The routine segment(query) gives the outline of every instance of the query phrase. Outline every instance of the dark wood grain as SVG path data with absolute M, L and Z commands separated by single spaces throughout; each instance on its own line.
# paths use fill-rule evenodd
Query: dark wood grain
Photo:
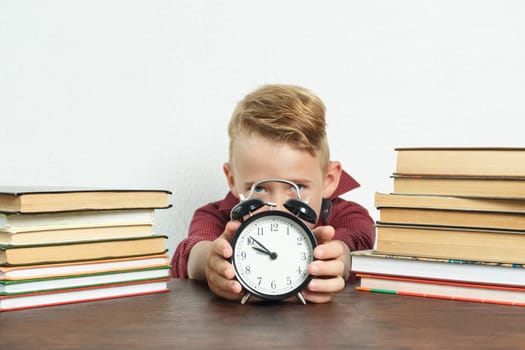
M 383 348 L 388 349 L 517 349 L 525 347 L 525 334 L 522 323 L 525 318 L 525 308 L 357 292 L 350 286 L 331 303 L 302 305 L 294 303 L 278 303 L 270 304 L 258 302 L 242 305 L 219 299 L 212 295 L 202 283 L 186 280 L 170 281 L 170 293 L 0 313 L 0 349 L 9 349 L 212 349 L 353 349 Z

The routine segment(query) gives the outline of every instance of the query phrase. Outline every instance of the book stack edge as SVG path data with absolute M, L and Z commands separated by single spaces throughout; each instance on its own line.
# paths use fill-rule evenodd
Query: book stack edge
M 31 308 L 166 292 L 170 274 L 169 259 L 165 245 L 166 237 L 155 232 L 154 217 L 155 209 L 169 208 L 168 199 L 171 192 L 162 190 L 50 188 L 26 188 L 0 187 L 0 311 L 10 311 Z
M 375 202 L 378 212 L 376 245 L 373 250 L 352 252 L 352 270 L 360 279 L 359 290 L 393 294 L 525 306 L 525 148 L 467 148 L 436 147 L 432 148 L 398 148 L 396 169 L 393 175 L 394 191 L 388 194 L 376 193 Z

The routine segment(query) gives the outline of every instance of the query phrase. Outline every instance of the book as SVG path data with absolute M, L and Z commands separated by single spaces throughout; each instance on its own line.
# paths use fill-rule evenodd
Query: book
M 525 306 L 525 287 L 500 286 L 483 284 L 476 284 L 413 278 L 376 275 L 358 275 L 361 280 L 360 285 L 357 290 L 383 293 L 410 296 L 444 299 L 464 301 L 507 305 L 518 306 Z
M 39 292 L 24 294 L 0 296 L 0 311 L 12 311 L 30 308 L 45 307 L 66 304 L 95 301 L 109 299 L 135 296 L 159 293 L 168 292 L 169 290 L 167 284 L 169 278 L 145 281 L 120 283 L 109 285 L 85 287 L 86 288 L 66 289 L 55 291 Z
M 392 208 L 381 208 L 379 211 L 379 224 L 397 224 L 420 225 L 443 226 L 479 228 L 514 230 L 525 230 L 525 213 L 512 213 L 457 210 L 434 209 L 402 208 Z
M 400 194 L 423 195 L 438 195 L 468 197 L 492 198 L 511 199 L 525 199 L 525 178 L 470 177 L 421 176 L 399 175 L 393 175 L 393 181 L 394 193 Z
M 383 254 L 407 255 L 448 259 L 469 260 L 475 260 L 491 262 L 514 263 L 521 264 L 525 263 L 525 231 L 477 229 L 461 228 L 406 225 L 392 225 L 376 224 L 377 232 L 376 252 Z
M 390 208 L 409 208 L 432 209 L 446 209 L 462 211 L 502 212 L 505 213 L 525 213 L 525 199 L 520 199 L 483 198 L 444 196 L 440 195 L 430 195 L 418 194 L 408 195 L 396 193 L 387 194 L 381 193 L 375 193 L 375 205 L 377 209 Z
M 36 244 L 88 241 L 100 239 L 128 238 L 133 237 L 140 237 L 153 234 L 153 230 L 152 225 L 131 225 L 127 226 L 97 227 L 87 227 L 60 229 L 46 230 L 26 231 L 13 233 L 13 232 L 0 231 L 0 244 L 7 245 Z
M 453 175 L 507 177 L 525 177 L 525 148 L 481 147 L 424 147 L 422 148 L 396 148 L 397 153 L 396 170 L 396 174 L 413 175 Z
M 154 209 L 131 209 L 129 210 L 109 210 L 91 211 L 69 212 L 63 212 L 32 214 L 8 213 L 0 213 L 0 231 L 15 233 L 28 231 L 49 230 L 89 227 L 116 226 L 125 225 L 151 225 L 154 221 Z
M 6 212 L 29 213 L 62 212 L 67 211 L 125 209 L 167 208 L 170 206 L 168 202 L 168 196 L 172 192 L 164 190 L 134 189 L 101 189 L 79 188 L 53 187 L 0 187 L 0 212 Z
M 79 242 L 73 242 L 50 244 L 18 245 L 0 245 L 0 265 L 27 265 L 94 260 L 129 257 L 153 254 L 163 254 L 167 251 L 164 246 L 164 240 L 168 237 L 152 235 L 143 237 L 102 240 Z
M 115 272 L 113 271 L 102 272 L 91 274 L 65 276 L 22 280 L 6 280 L 0 281 L 0 295 L 7 295 L 48 291 L 67 289 L 73 289 L 96 285 L 98 286 L 115 283 L 140 281 L 170 277 L 169 265 L 159 267 L 128 270 Z
M 45 278 L 85 274 L 106 272 L 113 271 L 120 271 L 141 268 L 150 268 L 163 266 L 169 264 L 169 257 L 165 254 L 150 255 L 125 258 L 107 259 L 84 262 L 61 263 L 40 265 L 14 266 L 5 267 L 0 265 L 0 280 L 13 280 L 28 279 Z
M 462 282 L 482 284 L 525 286 L 525 264 L 496 263 L 468 260 L 446 259 L 385 254 L 381 254 L 373 250 L 363 250 L 351 252 L 352 272 L 359 274 L 374 274 L 442 280 L 448 280 Z

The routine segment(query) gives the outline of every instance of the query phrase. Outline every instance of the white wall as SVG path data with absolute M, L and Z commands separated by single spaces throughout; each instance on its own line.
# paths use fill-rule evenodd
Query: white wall
M 226 124 L 235 104 L 246 93 L 264 83 L 290 83 L 303 85 L 317 93 L 326 103 L 332 153 L 363 186 L 346 197 L 364 204 L 374 217 L 373 192 L 390 192 L 396 146 L 453 145 L 524 146 L 522 126 L 525 113 L 525 1 L 278 1 L 141 1 L 137 0 L 79 1 L 0 1 L 0 8 L 0 145 L 2 152 L 0 185 L 69 185 L 111 187 L 157 187 L 173 190 L 173 208 L 158 213 L 159 231 L 169 235 L 172 248 L 184 237 L 194 209 L 210 201 L 222 198 L 227 189 L 221 167 L 227 156 Z

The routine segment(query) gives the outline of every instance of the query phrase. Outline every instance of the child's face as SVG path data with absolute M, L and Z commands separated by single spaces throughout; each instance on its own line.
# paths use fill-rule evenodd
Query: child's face
M 330 196 L 337 186 L 339 176 L 337 176 L 337 183 L 333 187 L 334 175 L 329 171 L 325 174 L 322 170 L 319 158 L 305 151 L 293 148 L 286 144 L 277 144 L 254 134 L 249 136 L 239 136 L 233 146 L 231 155 L 232 163 L 226 163 L 224 169 L 232 193 L 239 199 L 240 194 L 247 196 L 253 183 L 263 179 L 276 178 L 288 180 L 297 184 L 301 189 L 301 196 L 303 200 L 309 199 L 308 203 L 319 215 L 322 199 Z M 289 184 L 276 182 L 266 182 L 256 188 L 255 196 L 262 199 L 266 202 L 273 202 L 278 204 L 277 209 L 287 211 L 282 205 L 289 197 L 296 198 L 296 194 Z

